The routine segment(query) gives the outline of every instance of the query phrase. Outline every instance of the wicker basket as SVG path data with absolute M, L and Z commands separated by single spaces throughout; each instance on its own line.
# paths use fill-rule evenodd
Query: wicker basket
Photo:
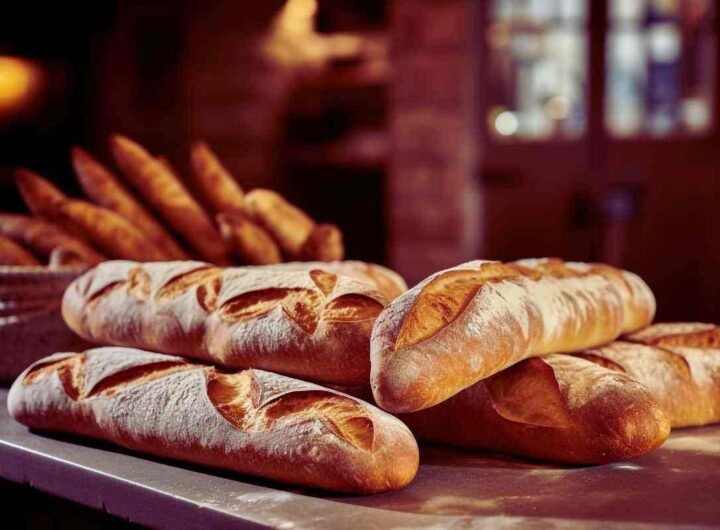
M 9 382 L 16 378 L 29 364 L 42 357 L 60 351 L 76 351 L 88 348 L 89 344 L 73 333 L 63 322 L 60 311 L 62 297 L 65 289 L 83 270 L 74 268 L 51 270 L 45 267 L 14 267 L 0 266 L 0 381 Z

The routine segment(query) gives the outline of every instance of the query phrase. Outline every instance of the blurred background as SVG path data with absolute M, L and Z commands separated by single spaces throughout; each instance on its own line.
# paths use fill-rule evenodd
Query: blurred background
M 349 257 L 385 263 L 395 268 L 412 283 L 437 270 L 474 258 L 503 259 L 540 256 L 611 263 L 640 273 L 657 293 L 661 319 L 720 321 L 720 177 L 718 1 L 707 0 L 301 0 L 251 2 L 186 0 L 175 2 L 96 2 L 71 8 L 65 3 L 14 2 L 4 8 L 0 47 L 0 211 L 24 210 L 12 180 L 12 168 L 21 165 L 37 170 L 72 193 L 77 191 L 69 163 L 69 147 L 79 143 L 109 163 L 107 140 L 112 131 L 130 135 L 187 173 L 189 142 L 204 137 L 245 189 L 272 186 L 319 220 L 337 223 L 344 231 Z

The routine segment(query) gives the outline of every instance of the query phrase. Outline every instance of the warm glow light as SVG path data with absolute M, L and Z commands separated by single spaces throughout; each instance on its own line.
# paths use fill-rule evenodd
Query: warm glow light
M 41 71 L 36 65 L 29 61 L 13 57 L 0 56 L 0 114 L 14 113 L 21 110 L 30 103 L 38 91 L 41 81 Z
M 264 47 L 267 54 L 278 64 L 291 67 L 316 67 L 321 66 L 334 57 L 340 57 L 358 52 L 362 46 L 362 41 L 358 36 L 341 34 L 329 35 L 323 35 L 316 32 L 314 19 L 317 13 L 318 5 L 317 0 L 287 0 L 283 7 L 276 15 Z
M 518 128 L 518 120 L 514 112 L 507 111 L 500 112 L 495 119 L 495 128 L 498 133 L 504 136 L 510 136 L 516 133 Z

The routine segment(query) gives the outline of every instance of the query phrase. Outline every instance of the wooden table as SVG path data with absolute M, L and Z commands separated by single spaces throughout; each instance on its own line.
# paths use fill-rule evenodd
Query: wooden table
M 720 426 L 676 431 L 661 449 L 635 461 L 595 467 L 563 467 L 539 464 L 476 452 L 466 452 L 430 447 L 422 448 L 422 464 L 415 482 L 402 491 L 365 497 L 342 496 L 308 491 L 237 475 L 131 453 L 109 445 L 75 438 L 40 435 L 11 420 L 5 406 L 7 390 L 0 389 L 0 476 L 148 526 L 178 530 L 182 528 L 240 528 L 273 527 L 285 529 L 430 528 L 484 529 L 489 528 L 606 528 L 610 525 L 626 528 L 659 528 L 720 527 Z

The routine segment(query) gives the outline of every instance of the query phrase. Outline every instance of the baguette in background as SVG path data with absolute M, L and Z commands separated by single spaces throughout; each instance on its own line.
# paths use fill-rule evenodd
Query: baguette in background
M 51 219 L 71 233 L 77 233 L 100 249 L 108 256 L 116 258 L 140 260 L 145 261 L 161 261 L 168 257 L 150 240 L 143 235 L 132 223 L 120 215 L 110 210 L 93 205 L 85 201 L 73 199 L 69 199 L 57 205 L 53 213 L 49 214 Z
M 436 406 L 400 417 L 420 440 L 467 448 L 491 450 L 537 459 L 576 464 L 601 464 L 634 458 L 649 452 L 660 446 L 670 434 L 670 424 L 664 410 L 645 387 L 630 377 L 569 355 L 553 354 L 547 356 L 527 359 L 475 384 Z
M 54 213 L 57 205 L 66 200 L 67 196 L 46 179 L 34 172 L 24 168 L 19 168 L 15 170 L 15 180 L 21 195 L 26 205 L 33 214 L 43 218 L 47 218 Z
M 0 213 L 0 233 L 26 246 L 39 256 L 49 259 L 56 248 L 61 248 L 68 252 L 72 252 L 78 260 L 87 265 L 92 266 L 106 259 L 102 255 L 84 241 L 67 233 L 56 225 L 42 219 L 25 215 Z
M 203 201 L 213 213 L 244 212 L 244 192 L 232 175 L 227 171 L 205 142 L 199 141 L 193 144 L 191 148 L 191 162 L 193 169 L 193 178 L 194 186 L 201 195 Z
M 53 355 L 33 364 L 13 384 L 8 397 L 8 409 L 16 420 L 32 428 L 104 439 L 134 450 L 310 487 L 350 493 L 373 493 L 401 488 L 411 481 L 418 469 L 418 448 L 409 430 L 397 419 L 362 401 L 312 384 L 259 370 L 225 373 L 209 366 L 194 364 L 180 358 L 125 348 L 99 348 L 77 354 L 63 353 Z
M 175 229 L 202 258 L 219 265 L 227 264 L 228 260 L 225 245 L 206 214 L 174 174 L 138 144 L 129 139 L 116 134 L 111 140 L 112 152 L 123 173 L 137 191 L 143 195 L 151 206 Z
M 0 235 L 0 265 L 5 266 L 41 266 L 42 264 L 35 256 L 13 240 L 7 237 Z
M 282 262 L 282 256 L 279 248 L 270 235 L 262 228 L 242 214 L 236 213 L 221 213 L 216 216 L 216 220 L 220 229 L 221 236 L 229 248 L 232 255 L 243 263 L 251 265 L 259 265 L 276 264 Z
M 379 317 L 373 330 L 371 345 L 371 384 L 376 401 L 383 408 L 392 412 L 413 412 L 438 404 L 478 381 L 528 357 L 559 352 L 570 352 L 607 343 L 625 332 L 635 331 L 627 323 L 647 325 L 654 312 L 655 302 L 649 289 L 639 278 L 647 294 L 637 299 L 638 306 L 642 306 L 641 316 L 624 314 L 635 305 L 626 303 L 629 291 L 618 289 L 617 282 L 602 267 L 580 271 L 557 260 L 540 260 L 522 264 L 476 261 L 436 273 L 390 303 Z
M 305 261 L 321 261 L 325 262 L 340 261 L 344 259 L 345 254 L 342 233 L 337 226 L 330 224 L 317 224 L 299 250 L 298 259 Z
M 95 203 L 120 215 L 132 223 L 148 238 L 158 245 L 162 252 L 170 259 L 189 259 L 188 255 L 165 229 L 137 199 L 123 187 L 114 175 L 88 153 L 76 146 L 71 151 L 72 164 L 81 187 L 86 195 Z
M 370 369 L 369 348 L 370 335 L 375 319 L 387 302 L 386 298 L 369 284 L 321 270 L 280 272 L 272 267 L 243 267 L 221 269 L 202 262 L 139 263 L 128 261 L 103 262 L 73 282 L 65 292 L 62 308 L 63 317 L 70 328 L 87 340 L 98 343 L 136 347 L 202 359 L 231 368 L 256 367 L 311 380 L 350 385 L 367 383 Z
M 314 221 L 301 210 L 288 202 L 280 195 L 270 190 L 262 189 L 254 189 L 245 196 L 245 204 L 252 218 L 272 235 L 285 255 L 293 259 L 297 259 L 303 246 L 315 227 Z

